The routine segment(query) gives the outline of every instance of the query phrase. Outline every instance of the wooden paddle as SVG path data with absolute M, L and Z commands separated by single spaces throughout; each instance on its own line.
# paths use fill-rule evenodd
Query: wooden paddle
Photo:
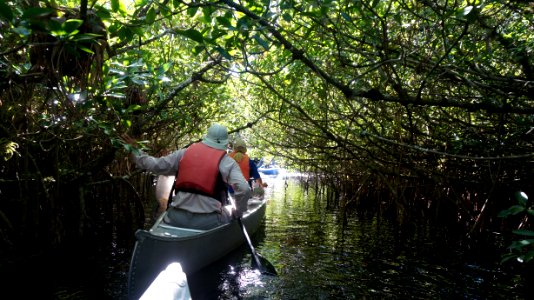
M 277 275 L 276 269 L 274 267 L 269 261 L 256 252 L 253 246 L 245 226 L 244 225 L 241 218 L 237 218 L 239 224 L 242 229 L 244 235 L 251 253 L 253 261 L 252 260 L 252 265 L 257 267 L 260 271 L 263 274 L 275 276 Z

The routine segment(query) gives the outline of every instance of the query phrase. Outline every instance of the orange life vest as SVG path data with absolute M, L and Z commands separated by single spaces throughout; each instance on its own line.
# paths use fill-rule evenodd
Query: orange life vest
M 249 157 L 247 154 L 243 154 L 243 157 L 241 161 L 239 162 L 237 162 L 241 170 L 243 175 L 247 181 L 250 179 L 250 166 Z M 235 156 L 237 152 L 232 152 L 228 155 L 231 157 L 235 160 L 234 156 Z
M 188 147 L 180 161 L 176 179 L 175 190 L 182 191 L 205 195 L 216 199 L 222 202 L 224 198 L 223 194 L 226 194 L 226 186 L 219 171 L 219 163 L 226 153 L 226 151 L 212 148 L 202 143 L 195 143 Z

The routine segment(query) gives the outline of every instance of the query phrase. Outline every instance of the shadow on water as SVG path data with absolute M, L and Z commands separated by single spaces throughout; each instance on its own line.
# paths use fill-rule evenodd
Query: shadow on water
M 111 247 L 103 246 L 99 249 L 95 249 L 95 244 L 83 246 L 77 245 L 57 250 L 34 257 L 25 257 L 0 266 L 0 283 L 2 299 L 126 299 L 126 282 L 130 256 L 129 250 L 124 247 Z

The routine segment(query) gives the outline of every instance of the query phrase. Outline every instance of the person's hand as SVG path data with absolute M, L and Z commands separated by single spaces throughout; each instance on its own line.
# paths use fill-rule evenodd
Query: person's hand
M 135 146 L 137 143 L 136 139 L 133 138 L 126 133 L 125 133 L 121 135 L 122 138 L 125 143 L 125 144 L 129 144 L 133 146 Z
M 128 134 L 125 133 L 121 135 L 121 137 L 124 143 L 123 146 L 127 152 L 134 156 L 138 154 L 139 154 L 139 152 L 137 140 L 128 135 Z
M 243 213 L 238 211 L 237 209 L 233 209 L 232 214 L 232 218 L 234 219 L 238 219 L 243 217 Z
M 264 187 L 264 188 L 268 186 L 268 184 L 264 182 L 263 184 L 262 182 L 262 187 Z

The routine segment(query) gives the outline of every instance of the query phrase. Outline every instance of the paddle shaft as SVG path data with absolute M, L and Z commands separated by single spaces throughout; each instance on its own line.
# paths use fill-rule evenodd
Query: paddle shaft
M 244 236 L 247 243 L 253 259 L 257 267 L 262 274 L 274 275 L 278 275 L 273 265 L 256 252 L 253 246 L 245 226 L 244 225 L 241 217 L 237 218 L 238 223 L 242 230 Z M 236 208 L 235 200 L 231 197 L 229 197 L 229 201 L 233 204 L 234 208 Z
M 246 240 L 248 245 L 251 252 L 251 254 L 256 263 L 256 264 L 261 271 L 262 269 L 262 265 L 258 256 L 253 246 L 245 226 L 244 225 L 241 218 L 237 218 L 238 222 L 241 227 Z

